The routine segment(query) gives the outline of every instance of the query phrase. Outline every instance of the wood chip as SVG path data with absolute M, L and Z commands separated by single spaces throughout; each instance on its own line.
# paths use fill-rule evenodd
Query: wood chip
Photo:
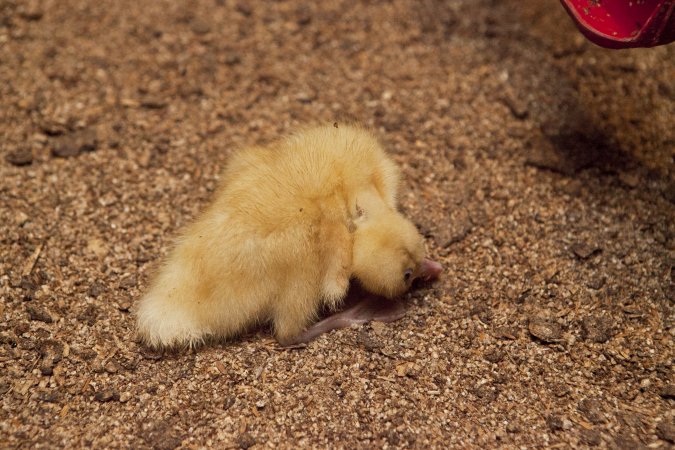
M 22 276 L 26 276 L 30 275 L 32 271 L 40 256 L 41 252 L 43 248 L 43 244 L 41 242 L 34 250 L 32 254 L 24 264 L 22 271 Z

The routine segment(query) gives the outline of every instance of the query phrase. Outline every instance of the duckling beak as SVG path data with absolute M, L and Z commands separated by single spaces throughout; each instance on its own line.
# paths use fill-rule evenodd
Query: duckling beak
M 429 259 L 424 258 L 416 275 L 415 279 L 421 279 L 425 281 L 428 281 L 437 279 L 443 270 L 442 266 L 438 263 Z

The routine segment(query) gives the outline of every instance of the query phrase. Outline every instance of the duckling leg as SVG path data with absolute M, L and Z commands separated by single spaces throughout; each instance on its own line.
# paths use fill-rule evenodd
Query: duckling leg
M 321 285 L 321 295 L 324 303 L 329 309 L 334 310 L 339 306 L 346 296 L 349 286 L 350 278 L 350 274 L 349 270 L 352 258 L 352 238 L 347 226 L 343 224 L 334 224 L 324 229 L 320 242 L 327 243 L 331 243 L 326 252 L 321 258 L 325 263 L 324 273 Z
M 353 298 L 352 304 L 344 310 L 334 314 L 314 324 L 298 335 L 294 337 L 291 343 L 287 343 L 284 345 L 307 343 L 324 333 L 337 329 L 346 328 L 351 326 L 364 324 L 371 321 L 392 322 L 401 319 L 405 314 L 405 306 L 399 301 L 386 299 L 368 294 L 363 298 Z
M 316 317 L 320 303 L 320 297 L 315 289 L 308 289 L 308 286 L 303 286 L 301 281 L 299 281 L 285 291 L 278 300 L 273 309 L 272 318 L 275 336 L 278 342 L 283 345 L 288 345 L 294 342 L 294 338 L 304 331 L 311 321 Z

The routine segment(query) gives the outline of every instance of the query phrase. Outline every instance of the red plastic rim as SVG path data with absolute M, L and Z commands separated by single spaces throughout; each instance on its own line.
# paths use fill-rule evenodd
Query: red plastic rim
M 675 0 L 561 0 L 561 2 L 582 32 L 592 41 L 597 44 L 608 48 L 648 47 L 665 44 L 675 40 Z

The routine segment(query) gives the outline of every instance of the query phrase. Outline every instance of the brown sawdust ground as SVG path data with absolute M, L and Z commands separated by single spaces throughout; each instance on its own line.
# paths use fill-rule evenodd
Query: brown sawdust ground
M 675 47 L 621 51 L 603 50 L 583 40 L 557 2 L 468 0 L 459 1 L 307 2 L 160 1 L 0 0 L 0 388 L 0 448 L 129 447 L 139 448 L 264 447 L 430 448 L 551 447 L 667 448 L 675 440 L 673 371 L 675 224 L 675 64 Z M 429 253 L 447 268 L 440 282 L 409 294 L 409 314 L 401 321 L 333 332 L 301 349 L 281 350 L 264 330 L 195 351 L 161 356 L 144 351 L 135 341 L 131 309 L 175 233 L 208 202 L 227 154 L 239 147 L 269 140 L 309 121 L 337 121 L 354 118 L 373 128 L 402 167 L 406 178 L 401 205 L 428 238 Z

